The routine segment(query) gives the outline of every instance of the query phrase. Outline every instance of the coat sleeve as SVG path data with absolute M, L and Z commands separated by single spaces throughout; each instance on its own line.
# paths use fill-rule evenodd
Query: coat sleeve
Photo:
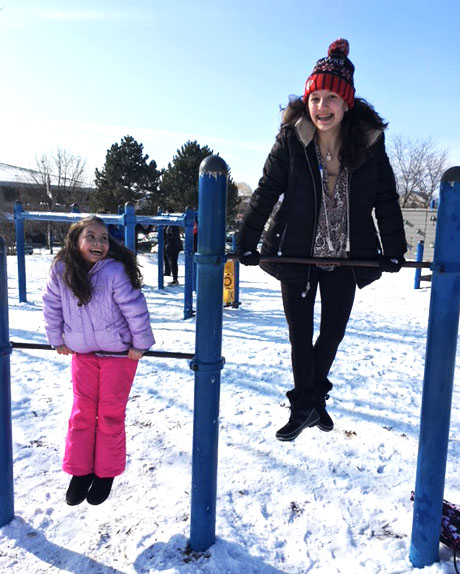
M 399 196 L 396 190 L 396 184 L 394 174 L 385 149 L 384 137 L 383 134 L 376 143 L 376 152 L 378 160 L 378 193 L 376 197 L 375 208 L 375 212 L 384 254 L 390 256 L 401 257 L 407 250 L 407 244 L 405 235 L 403 218 L 401 208 L 399 202 Z
M 237 240 L 238 249 L 243 251 L 256 249 L 266 223 L 279 199 L 286 189 L 288 180 L 290 156 L 288 146 L 287 128 L 283 128 L 280 132 L 266 160 L 263 170 L 263 174 L 256 189 L 251 196 L 248 206 L 242 220 Z
M 155 342 L 150 322 L 150 317 L 145 297 L 141 290 L 133 288 L 129 279 L 125 272 L 123 271 L 115 275 L 113 286 L 113 298 L 128 324 L 132 338 L 132 346 L 137 349 L 144 350 L 148 350 Z
M 61 285 L 62 279 L 59 274 L 56 264 L 54 264 L 51 269 L 49 276 L 42 295 L 45 330 L 48 342 L 52 346 L 56 347 L 64 344 L 63 334 L 64 326 Z

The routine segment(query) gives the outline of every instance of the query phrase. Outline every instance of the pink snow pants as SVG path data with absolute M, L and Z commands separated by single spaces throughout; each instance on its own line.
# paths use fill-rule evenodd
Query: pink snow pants
M 74 400 L 69 422 L 62 469 L 67 473 L 78 476 L 94 473 L 100 477 L 115 477 L 125 470 L 126 458 L 125 411 L 138 362 L 126 357 L 101 357 L 91 353 L 85 354 L 73 353 L 72 358 L 72 377 Z

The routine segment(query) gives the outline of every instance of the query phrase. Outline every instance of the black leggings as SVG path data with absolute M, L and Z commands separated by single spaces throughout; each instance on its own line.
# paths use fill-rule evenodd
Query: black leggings
M 291 347 L 291 357 L 294 382 L 294 390 L 288 393 L 291 403 L 295 403 L 301 408 L 309 405 L 319 393 L 323 395 L 330 389 L 327 376 L 335 358 L 339 345 L 343 338 L 353 305 L 356 288 L 354 276 L 350 267 L 338 267 L 331 272 L 312 266 L 310 272 L 309 289 L 304 297 L 305 287 L 299 285 L 281 282 L 281 288 L 285 315 L 288 324 Z M 321 317 L 319 333 L 315 343 L 313 345 L 314 323 L 314 308 L 318 285 L 321 297 Z
M 165 252 L 166 256 L 166 260 L 167 264 L 166 269 L 169 269 L 172 276 L 173 281 L 178 281 L 178 261 L 179 251 L 176 249 L 172 249 L 166 248 Z

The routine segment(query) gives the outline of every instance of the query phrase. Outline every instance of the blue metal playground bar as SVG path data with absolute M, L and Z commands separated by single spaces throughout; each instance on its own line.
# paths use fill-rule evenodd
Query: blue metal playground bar
M 157 227 L 157 247 L 158 269 L 158 289 L 164 289 L 164 277 L 163 273 L 164 265 L 164 249 L 165 245 L 164 238 L 164 228 L 168 225 L 179 225 L 183 226 L 185 230 L 184 249 L 184 266 L 185 270 L 184 301 L 188 302 L 184 311 L 184 319 L 192 316 L 192 305 L 194 287 L 193 286 L 193 264 L 194 253 L 193 248 L 193 228 L 196 215 L 195 211 L 191 208 L 187 207 L 183 215 L 175 215 L 158 213 L 155 219 Z M 137 222 L 141 224 L 149 225 L 152 218 L 144 216 L 137 216 Z
M 430 565 L 439 560 L 439 546 L 450 420 L 459 320 L 460 282 L 460 167 L 453 167 L 442 176 L 433 263 L 430 308 L 428 327 L 426 354 L 415 491 L 412 538 L 410 552 L 410 559 L 413 565 L 420 568 Z
M 209 156 L 200 163 L 199 192 L 198 250 L 195 256 L 197 267 L 197 291 L 196 342 L 195 357 L 190 366 L 195 372 L 194 420 L 193 433 L 190 546 L 195 551 L 204 551 L 215 542 L 219 410 L 221 370 L 224 362 L 221 355 L 223 307 L 223 283 L 225 256 L 225 242 L 227 179 L 228 171 L 226 163 L 218 156 Z
M 6 258 L 6 246 L 4 240 L 0 236 L 0 353 L 0 470 L 0 527 L 6 524 L 14 518 L 13 472 L 12 433 L 11 394 L 10 373 L 10 357 L 11 349 L 9 343 L 8 308 L 8 300 Z
M 423 261 L 424 247 L 424 241 L 422 240 L 418 242 L 416 252 L 416 261 Z M 415 272 L 414 283 L 414 289 L 419 289 L 420 287 L 421 275 L 421 268 L 417 268 Z
M 193 316 L 193 225 L 196 212 L 191 208 L 187 208 L 184 214 L 159 214 L 155 216 L 148 216 L 136 215 L 134 206 L 128 202 L 124 208 L 124 212 L 120 214 L 97 214 L 108 225 L 112 224 L 124 227 L 124 235 L 125 245 L 135 252 L 136 224 L 147 225 L 157 225 L 160 229 L 159 234 L 162 238 L 162 230 L 164 226 L 170 225 L 184 227 L 185 231 L 184 259 L 185 267 L 184 304 L 184 320 Z M 24 240 L 24 220 L 48 221 L 72 223 L 93 214 L 75 212 L 69 213 L 47 212 L 24 212 L 21 202 L 16 202 L 14 210 L 14 218 L 16 229 L 16 246 L 17 254 L 19 302 L 27 302 L 26 289 L 26 278 Z M 158 288 L 163 289 L 163 247 L 158 255 L 162 266 L 158 265 Z

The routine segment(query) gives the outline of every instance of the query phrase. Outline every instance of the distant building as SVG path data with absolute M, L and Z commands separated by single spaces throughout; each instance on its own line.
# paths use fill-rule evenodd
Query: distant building
M 78 204 L 80 211 L 85 212 L 89 210 L 88 202 L 90 194 L 93 188 L 66 184 L 66 180 L 60 182 L 56 176 L 50 176 L 48 182 L 44 183 L 44 174 L 34 170 L 0 163 L 0 233 L 6 241 L 9 248 L 13 248 L 15 241 L 14 226 L 11 219 L 16 201 L 20 201 L 25 211 L 70 211 L 70 204 Z M 61 243 L 65 233 L 66 226 L 58 223 L 47 223 L 39 221 L 26 221 L 25 229 L 26 235 L 26 240 L 38 244 L 49 243 L 56 237 Z
M 36 181 L 33 177 L 34 173 L 33 170 L 18 167 L 3 163 L 0 163 L 0 204 L 3 211 L 13 212 L 14 202 L 20 198 L 20 190 L 31 189 L 38 187 Z
M 25 210 L 44 211 L 49 209 L 49 203 L 43 200 L 46 196 L 45 184 L 40 182 L 43 178 L 43 174 L 35 170 L 10 165 L 4 163 L 0 163 L 0 211 L 5 212 L 12 213 L 14 209 L 14 203 L 18 200 L 22 202 Z M 89 195 L 93 188 L 84 186 L 80 186 L 72 191 L 77 197 L 75 203 L 79 204 L 82 211 L 86 211 Z M 60 191 L 65 190 L 65 183 L 60 185 L 56 176 L 50 176 L 49 181 L 49 191 L 53 197 L 57 197 Z M 61 204 L 57 203 L 54 209 L 59 208 Z M 61 210 L 66 210 L 63 206 Z

